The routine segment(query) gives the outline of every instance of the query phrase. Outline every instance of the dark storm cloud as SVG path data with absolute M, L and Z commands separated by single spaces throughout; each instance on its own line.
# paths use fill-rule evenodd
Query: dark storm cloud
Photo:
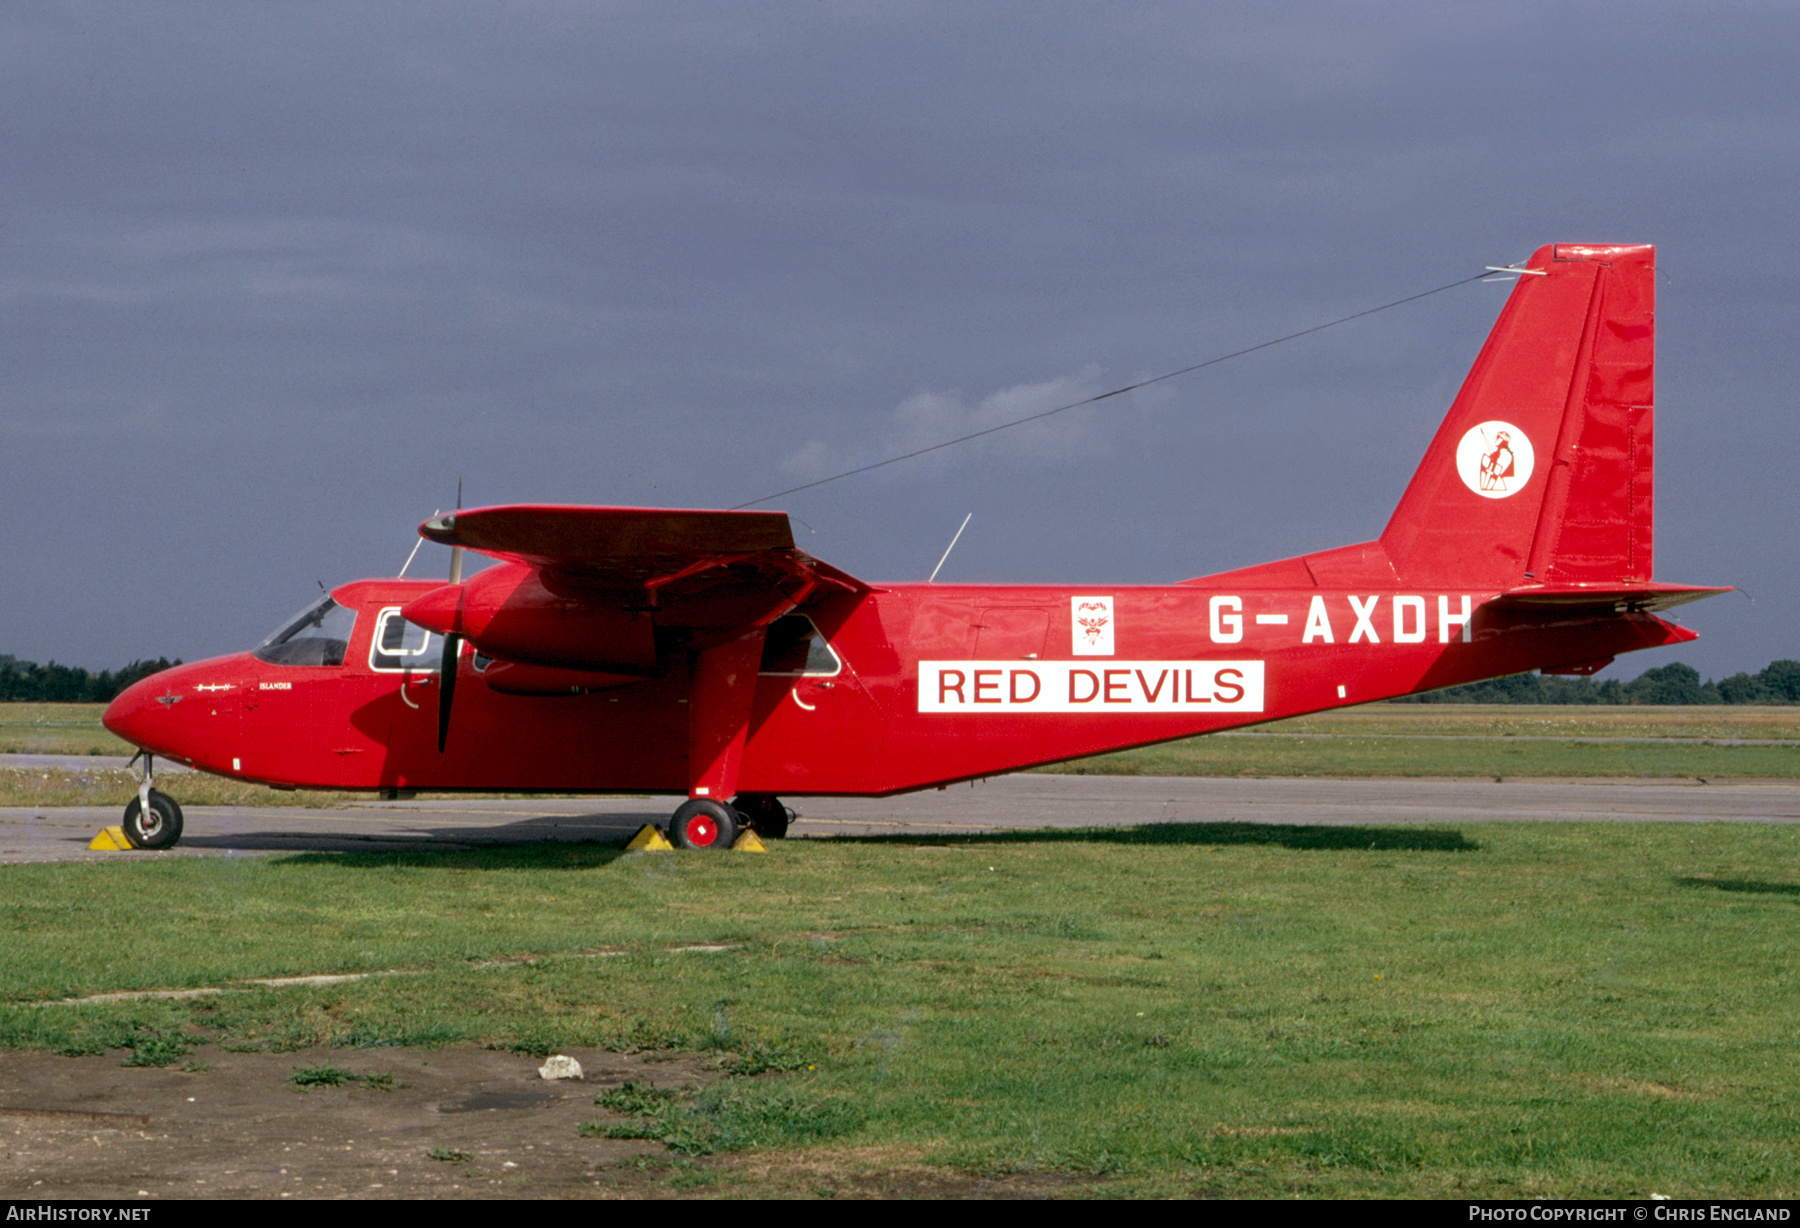
M 1708 638 L 1678 654 L 1714 674 L 1799 654 L 1784 536 L 1796 517 L 1791 365 L 1795 108 L 1788 85 L 1800 21 L 1782 6 L 1326 4 L 1308 5 L 484 5 L 11 5 L 0 17 L 4 342 L 0 433 L 8 474 L 3 652 L 102 666 L 145 654 L 203 655 L 241 647 L 323 581 L 390 572 L 466 473 L 470 498 L 724 506 L 947 432 L 1184 365 L 1457 278 L 1557 239 L 1660 244 L 1659 571 L 1670 579 L 1745 584 L 1755 593 L 1683 612 Z M 1056 420 L 1043 428 L 793 496 L 809 548 L 869 577 L 924 575 L 965 511 L 977 515 L 945 574 L 956 578 L 1157 581 L 1342 543 L 1377 533 L 1499 307 L 1506 288 L 1478 284 Z

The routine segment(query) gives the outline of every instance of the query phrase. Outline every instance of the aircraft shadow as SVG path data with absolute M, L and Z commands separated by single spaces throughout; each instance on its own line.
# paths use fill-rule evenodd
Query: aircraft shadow
M 1348 826 L 1311 826 L 1249 823 L 1156 823 L 1139 826 L 1005 831 L 964 834 L 923 833 L 881 834 L 831 837 L 836 842 L 913 845 L 1005 844 L 1010 843 L 1101 843 L 1127 845 L 1273 845 L 1302 850 L 1395 850 L 1449 852 L 1479 851 L 1482 846 L 1450 828 Z
M 1800 897 L 1800 884 L 1771 882 L 1751 879 L 1718 879 L 1688 876 L 1676 878 L 1676 884 L 1683 886 L 1705 888 L 1727 892 Z
M 272 831 L 200 836 L 185 840 L 183 845 L 214 850 L 289 854 L 283 860 L 379 865 L 452 863 L 472 868 L 588 868 L 608 864 L 625 854 L 624 843 L 646 823 L 660 823 L 666 816 L 649 813 L 539 816 L 500 826 L 415 828 L 410 836 L 357 833 Z M 919 846 L 1019 844 L 1106 844 L 1128 846 L 1202 846 L 1261 845 L 1313 851 L 1479 851 L 1483 846 L 1453 829 L 1410 826 L 1313 826 L 1243 823 L 1157 823 L 1142 826 L 988 831 L 965 833 L 909 833 L 815 836 L 811 839 L 841 844 Z M 1731 890 L 1759 890 L 1800 895 L 1800 888 L 1779 884 L 1730 885 L 1713 880 L 1692 880 L 1692 884 Z
M 334 831 L 326 821 L 308 828 L 303 819 L 277 827 L 204 834 L 191 832 L 182 840 L 182 847 L 216 852 L 289 853 L 299 858 L 396 857 L 451 855 L 463 856 L 498 849 L 577 849 L 604 853 L 607 861 L 623 853 L 623 846 L 645 823 L 662 824 L 668 816 L 660 811 L 640 813 L 609 812 L 583 815 L 554 814 L 523 817 L 515 822 L 484 825 L 396 823 L 393 833 L 378 830 Z M 397 812 L 396 821 L 408 817 Z
M 334 865 L 374 868 L 402 866 L 414 868 L 449 867 L 480 870 L 585 870 L 603 867 L 627 855 L 621 843 L 538 842 L 517 844 L 490 844 L 477 847 L 435 848 L 428 845 L 403 850 L 385 849 L 362 851 L 319 851 L 295 852 L 270 859 L 281 864 L 313 864 L 329 862 Z

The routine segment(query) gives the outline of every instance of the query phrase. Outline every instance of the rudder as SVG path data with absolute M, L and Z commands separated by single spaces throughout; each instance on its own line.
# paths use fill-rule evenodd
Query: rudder
M 1531 584 L 1610 584 L 1648 581 L 1652 576 L 1654 249 L 1647 245 L 1550 245 L 1533 254 L 1422 462 L 1379 541 L 1398 578 L 1408 584 L 1513 588 Z

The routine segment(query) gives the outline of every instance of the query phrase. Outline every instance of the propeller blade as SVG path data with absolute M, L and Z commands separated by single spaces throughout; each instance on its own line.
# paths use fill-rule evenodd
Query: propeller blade
M 445 752 L 450 716 L 463 636 L 453 633 L 445 636 L 439 676 L 438 748 L 440 753 Z

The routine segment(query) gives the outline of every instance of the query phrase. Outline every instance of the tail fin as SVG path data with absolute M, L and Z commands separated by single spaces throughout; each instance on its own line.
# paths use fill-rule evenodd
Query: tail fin
M 1399 580 L 1407 584 L 1493 587 L 1643 583 L 1652 576 L 1654 248 L 1642 245 L 1551 245 L 1535 252 L 1379 541 Z

